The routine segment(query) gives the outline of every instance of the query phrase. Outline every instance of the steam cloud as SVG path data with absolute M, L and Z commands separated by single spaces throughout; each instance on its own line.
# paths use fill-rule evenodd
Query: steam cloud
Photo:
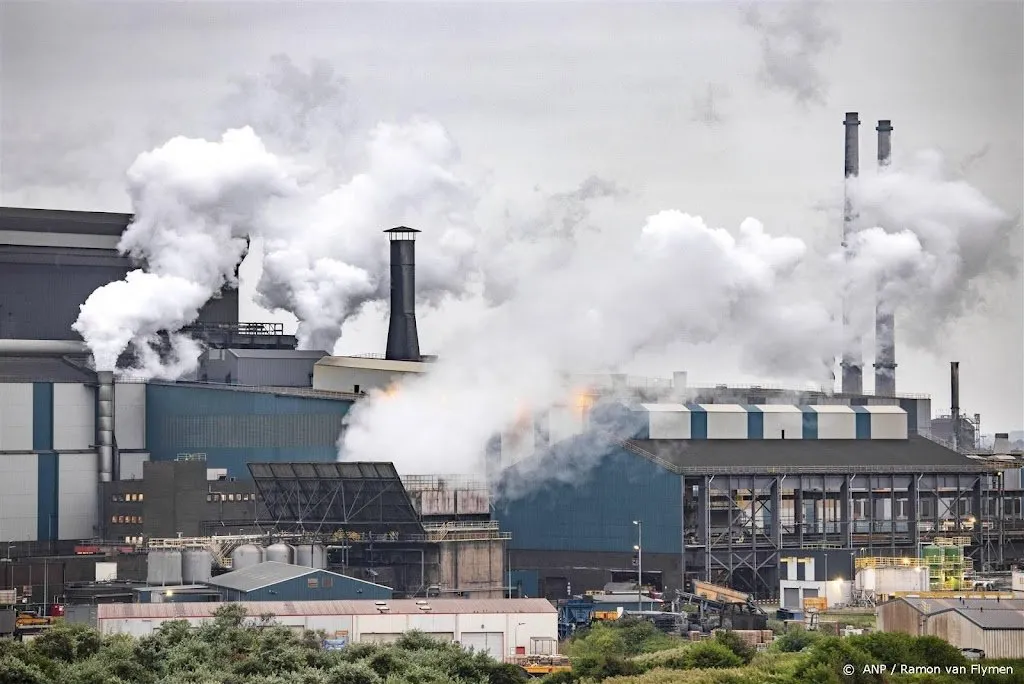
M 931 152 L 877 174 L 863 173 L 852 190 L 862 220 L 845 259 L 840 251 L 816 256 L 797 238 L 771 236 L 755 218 L 742 222 L 736 237 L 689 214 L 666 210 L 650 217 L 640 231 L 623 240 L 610 230 L 575 246 L 556 262 L 539 259 L 495 307 L 445 347 L 430 372 L 404 382 L 396 391 L 374 395 L 351 410 L 339 449 L 344 460 L 393 460 L 400 472 L 484 473 L 485 457 L 496 435 L 534 430 L 527 414 L 542 415 L 553 406 L 572 406 L 581 387 L 567 379 L 581 373 L 615 370 L 640 353 L 679 340 L 738 344 L 751 370 L 824 382 L 833 368 L 816 360 L 836 357 L 848 345 L 834 315 L 842 292 L 856 293 L 861 305 L 851 323 L 865 334 L 872 330 L 877 283 L 884 283 L 880 294 L 906 328 L 954 319 L 973 296 L 978 280 L 1012 272 L 1012 258 L 1003 258 L 1010 224 L 1002 211 L 969 184 L 943 176 L 941 158 Z M 581 474 L 604 451 L 583 439 L 567 458 Z M 552 476 L 543 462 L 523 463 L 537 480 Z M 920 334 L 909 336 L 920 345 L 931 341 Z
M 828 86 L 817 61 L 837 38 L 837 32 L 825 23 L 822 17 L 822 3 L 802 0 L 796 2 L 787 3 L 777 10 L 773 19 L 765 19 L 758 6 L 752 5 L 744 11 L 744 23 L 758 32 L 761 38 L 761 62 L 760 77 L 765 86 L 791 96 L 802 106 L 825 104 Z

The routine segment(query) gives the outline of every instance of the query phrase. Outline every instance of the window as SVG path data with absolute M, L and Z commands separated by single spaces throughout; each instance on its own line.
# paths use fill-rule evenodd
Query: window
M 137 501 L 142 502 L 144 499 L 144 495 L 140 493 L 138 494 L 137 495 Z
M 311 578 L 307 580 L 307 585 L 309 589 L 317 589 L 319 586 L 319 580 L 316 578 Z
M 111 517 L 111 522 L 112 524 L 116 524 L 117 522 L 117 516 L 115 515 Z
M 212 502 L 214 499 L 214 495 L 212 494 L 207 494 L 206 500 L 208 501 L 206 502 Z
M 323 577 L 322 587 L 326 589 L 328 588 L 332 588 L 333 584 L 333 578 L 329 577 Z

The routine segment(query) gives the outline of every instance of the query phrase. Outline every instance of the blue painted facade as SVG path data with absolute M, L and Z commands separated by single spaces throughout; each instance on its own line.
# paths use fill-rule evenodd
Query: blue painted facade
M 677 554 L 681 552 L 681 530 L 682 486 L 679 476 L 641 457 L 619 448 L 613 448 L 589 470 L 571 475 L 571 462 L 578 459 L 588 446 L 582 439 L 567 440 L 555 447 L 561 453 L 538 456 L 552 462 L 541 467 L 564 474 L 571 483 L 551 482 L 528 488 L 526 495 L 497 504 L 496 513 L 502 529 L 511 532 L 510 549 L 613 552 L 630 553 L 637 542 L 637 528 L 631 521 L 643 520 L 643 552 Z M 527 467 L 507 477 L 528 479 L 537 464 L 528 462 Z M 597 458 L 591 450 L 589 457 Z
M 707 439 L 708 435 L 708 419 L 706 411 L 700 406 L 696 404 L 688 404 L 687 407 L 691 412 L 691 439 Z
M 146 424 L 147 448 L 153 460 L 173 460 L 181 453 L 205 453 L 209 468 L 226 468 L 230 477 L 249 478 L 247 463 L 281 461 L 333 461 L 337 459 L 337 442 L 342 426 L 342 421 L 353 402 L 347 401 L 277 395 L 271 393 L 224 390 L 190 386 L 146 385 Z
M 514 592 L 518 592 L 518 597 L 525 597 L 536 598 L 541 596 L 540 591 L 540 575 L 539 571 L 534 569 L 522 570 L 517 570 L 513 569 L 510 574 L 510 584 Z
M 748 406 L 748 439 L 764 439 L 764 416 L 760 409 L 756 406 Z
M 329 600 L 387 600 L 394 596 L 391 588 L 379 585 L 323 570 L 315 570 L 305 575 L 276 582 L 267 586 L 247 591 L 217 587 L 225 601 L 306 601 Z
M 862 406 L 852 406 L 855 413 L 855 421 L 856 439 L 871 439 L 871 414 Z
M 818 415 L 810 406 L 801 406 L 802 413 L 802 439 L 818 439 Z
M 53 450 L 54 412 L 53 403 L 54 391 L 53 384 L 48 382 L 35 382 L 33 386 L 33 422 L 32 427 L 33 449 L 37 454 L 37 540 L 56 540 L 58 535 L 59 458 L 59 454 Z

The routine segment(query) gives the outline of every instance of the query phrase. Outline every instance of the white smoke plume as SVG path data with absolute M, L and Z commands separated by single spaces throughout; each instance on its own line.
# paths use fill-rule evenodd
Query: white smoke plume
M 828 48 L 838 40 L 838 32 L 823 20 L 823 4 L 815 1 L 799 0 L 775 5 L 767 19 L 758 5 L 751 5 L 744 9 L 743 19 L 745 24 L 759 33 L 761 46 L 760 78 L 766 87 L 791 96 L 802 106 L 825 104 L 828 87 L 819 62 Z
M 843 291 L 859 292 L 860 314 L 852 322 L 867 336 L 873 329 L 876 282 L 884 282 L 883 296 L 895 307 L 898 320 L 954 319 L 981 280 L 999 275 L 1013 261 L 1003 257 L 1010 227 L 1003 212 L 973 187 L 942 175 L 939 158 L 926 153 L 905 166 L 895 165 L 880 174 L 863 174 L 851 191 L 862 221 L 845 258 L 839 247 L 826 254 L 811 254 L 799 239 L 769 236 L 755 219 L 744 221 L 736 235 L 708 227 L 700 218 L 669 210 L 651 216 L 638 234 L 622 237 L 618 230 L 602 230 L 598 238 L 578 242 L 556 266 L 542 260 L 473 326 L 438 350 L 440 359 L 426 373 L 354 406 L 338 448 L 344 460 L 392 460 L 401 472 L 482 473 L 496 435 L 534 430 L 528 414 L 543 415 L 551 406 L 570 404 L 581 387 L 566 379 L 581 373 L 614 372 L 640 352 L 681 340 L 694 344 L 710 342 L 738 346 L 749 369 L 777 377 L 799 378 L 823 387 L 833 368 L 818 360 L 838 357 L 848 343 L 835 316 Z M 579 476 L 607 451 L 584 439 L 561 448 Z M 524 464 L 536 482 L 553 477 L 545 460 Z M 917 344 L 935 343 L 918 335 Z
M 450 344 L 427 374 L 406 382 L 397 392 L 376 395 L 352 409 L 342 447 L 343 457 L 352 460 L 393 460 L 401 472 L 482 472 L 485 449 L 492 436 L 516 423 L 524 410 L 540 411 L 569 396 L 572 389 L 563 379 L 568 375 L 620 366 L 644 348 L 654 348 L 680 338 L 707 340 L 723 337 L 749 340 L 756 357 L 755 337 L 767 334 L 780 343 L 797 349 L 803 329 L 792 330 L 789 302 L 775 294 L 804 256 L 804 245 L 797 239 L 771 237 L 753 218 L 743 222 L 737 239 L 724 230 L 708 227 L 700 218 L 669 210 L 650 217 L 640 232 L 626 239 L 583 242 L 558 269 L 534 273 L 508 298 Z M 765 328 L 748 330 L 746 316 L 760 310 Z M 787 358 L 813 373 L 803 358 Z M 777 364 L 777 354 L 767 353 L 764 360 Z M 824 310 L 812 319 L 827 322 Z
M 177 331 L 197 318 L 202 305 L 226 285 L 236 286 L 235 271 L 247 248 L 247 235 L 260 228 L 269 198 L 288 196 L 296 191 L 295 183 L 279 159 L 269 154 L 250 128 L 227 131 L 220 142 L 175 138 L 156 150 L 140 155 L 128 172 L 128 186 L 136 216 L 120 240 L 118 250 L 145 265 L 125 277 L 95 290 L 84 303 L 73 327 L 91 348 L 97 370 L 113 370 L 119 357 L 132 342 L 143 343 L 161 331 Z
M 941 154 L 929 150 L 911 157 L 906 163 L 863 174 L 851 184 L 851 197 L 859 212 L 859 231 L 852 237 L 852 258 L 847 267 L 848 284 L 858 303 L 874 303 L 876 282 L 881 286 L 879 297 L 886 306 L 897 313 L 901 334 L 917 347 L 931 348 L 943 326 L 954 321 L 984 297 L 984 285 L 1015 274 L 1021 258 L 1010 250 L 1012 231 L 1017 227 L 1010 217 L 977 189 L 947 171 Z M 866 329 L 872 311 L 863 305 L 855 314 L 859 326 Z

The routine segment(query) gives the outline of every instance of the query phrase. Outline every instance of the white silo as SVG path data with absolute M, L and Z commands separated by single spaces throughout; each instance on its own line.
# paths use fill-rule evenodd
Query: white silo
M 147 555 L 147 583 L 152 586 L 180 585 L 182 581 L 182 555 L 180 551 L 174 550 L 152 550 Z
M 190 549 L 183 552 L 182 561 L 182 575 L 183 583 L 188 584 L 202 584 L 207 582 L 211 579 L 213 560 L 211 552 L 204 549 Z
M 264 562 L 265 558 L 265 554 L 263 548 L 250 544 L 245 544 L 236 548 L 231 554 L 232 570 L 239 570 L 254 566 Z
M 294 562 L 294 548 L 284 542 L 278 542 L 266 548 L 265 559 L 268 562 L 274 562 L 290 564 Z
M 295 564 L 306 567 L 311 567 L 317 569 L 326 569 L 326 550 L 324 546 L 317 544 L 302 544 L 295 547 Z

